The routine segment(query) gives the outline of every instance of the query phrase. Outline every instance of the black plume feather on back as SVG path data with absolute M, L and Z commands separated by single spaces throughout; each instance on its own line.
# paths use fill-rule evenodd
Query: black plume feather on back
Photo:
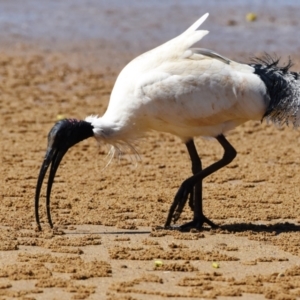
M 267 118 L 280 125 L 284 123 L 288 124 L 292 122 L 294 126 L 298 126 L 297 113 L 300 107 L 300 88 L 299 73 L 291 71 L 290 70 L 293 64 L 290 58 L 286 64 L 281 66 L 279 64 L 280 58 L 271 56 L 266 53 L 263 58 L 256 58 L 252 60 L 254 62 L 250 65 L 255 68 L 255 73 L 259 76 L 266 86 L 268 93 L 269 103 L 263 118 Z

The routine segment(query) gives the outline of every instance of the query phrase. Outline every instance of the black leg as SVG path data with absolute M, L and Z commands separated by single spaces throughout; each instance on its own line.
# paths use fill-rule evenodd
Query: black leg
M 192 166 L 192 171 L 193 175 L 195 175 L 201 171 L 202 171 L 202 165 L 201 160 L 197 152 L 193 139 L 192 139 L 186 143 L 186 146 L 191 160 Z M 200 180 L 200 181 L 196 183 L 189 196 L 189 205 L 193 212 L 195 205 L 196 201 L 200 201 L 202 208 L 202 180 Z M 177 207 L 173 217 L 174 222 L 176 222 L 179 218 L 181 214 L 186 203 L 187 202 L 181 202 Z M 196 208 L 200 208 L 197 205 Z
M 206 177 L 210 175 L 228 164 L 236 157 L 236 151 L 223 135 L 220 135 L 216 138 L 221 145 L 223 146 L 224 152 L 222 159 L 218 161 L 201 171 L 184 181 L 180 187 L 176 195 L 169 211 L 165 227 L 169 227 L 175 211 L 179 209 L 178 208 L 182 210 L 187 200 L 188 196 L 192 191 L 194 187 Z M 204 216 L 202 210 L 202 196 L 199 202 L 199 199 L 195 199 L 194 208 L 194 220 L 184 225 L 183 224 L 183 228 L 192 227 L 200 229 L 204 223 L 206 223 L 213 227 L 217 226 L 211 221 Z

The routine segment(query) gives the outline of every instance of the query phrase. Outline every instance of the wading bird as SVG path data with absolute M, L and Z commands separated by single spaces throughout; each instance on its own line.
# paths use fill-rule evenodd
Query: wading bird
M 99 143 L 104 142 L 116 147 L 121 143 L 131 145 L 133 141 L 141 137 L 148 131 L 153 130 L 170 133 L 180 137 L 185 144 L 191 160 L 193 175 L 184 181 L 176 194 L 164 226 L 169 227 L 172 221 L 177 221 L 188 199 L 194 214 L 192 221 L 181 226 L 181 228 L 201 228 L 205 222 L 212 227 L 217 226 L 202 213 L 202 180 L 206 177 L 230 163 L 236 157 L 236 151 L 224 136 L 226 132 L 249 120 L 261 120 L 265 118 L 277 124 L 291 123 L 296 127 L 299 123 L 300 87 L 299 74 L 289 70 L 292 62 L 280 67 L 277 60 L 267 56 L 250 64 L 237 63 L 213 51 L 202 48 L 191 48 L 195 43 L 200 41 L 209 31 L 197 30 L 209 15 L 205 14 L 182 34 L 160 46 L 133 59 L 121 72 L 113 88 L 107 110 L 102 117 L 90 116 L 84 120 L 66 119 L 57 122 L 48 134 L 48 146 L 38 179 L 35 198 L 35 213 L 37 225 L 41 229 L 38 210 L 41 186 L 48 168 L 51 163 L 46 196 L 47 217 L 51 227 L 53 227 L 50 212 L 50 197 L 52 186 L 57 169 L 65 153 L 75 144 L 90 137 L 94 137 Z M 223 158 L 203 170 L 193 139 L 198 136 L 215 137 L 224 149 Z

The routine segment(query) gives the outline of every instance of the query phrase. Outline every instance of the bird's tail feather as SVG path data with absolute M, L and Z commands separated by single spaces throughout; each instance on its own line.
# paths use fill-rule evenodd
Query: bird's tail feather
M 182 49 L 182 51 L 184 51 L 192 46 L 196 43 L 200 41 L 203 37 L 209 33 L 207 30 L 198 30 L 198 29 L 207 18 L 209 14 L 207 13 L 206 13 L 193 24 L 185 31 L 180 35 L 174 39 L 166 43 L 174 42 L 175 41 L 177 46 L 176 48 L 178 52 L 178 45 L 181 45 Z
M 297 128 L 300 124 L 300 74 L 289 70 L 291 69 L 292 63 L 290 59 L 285 65 L 281 66 L 279 64 L 279 58 L 273 57 L 269 55 L 265 55 L 265 57 L 261 59 L 255 59 L 253 64 L 250 65 L 254 67 L 256 74 L 260 77 L 267 87 L 268 95 L 268 107 L 263 117 L 277 124 L 281 125 L 285 123 L 288 124 L 292 123 Z
M 189 27 L 186 31 L 186 32 L 190 32 L 195 31 L 202 25 L 209 15 L 209 13 L 205 13 L 205 14 Z

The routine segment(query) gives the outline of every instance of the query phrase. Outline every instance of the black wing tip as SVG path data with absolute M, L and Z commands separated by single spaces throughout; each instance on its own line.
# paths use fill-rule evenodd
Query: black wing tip
M 266 54 L 261 58 L 252 58 L 253 64 L 249 64 L 255 69 L 254 73 L 259 76 L 266 86 L 267 92 L 265 96 L 266 98 L 267 107 L 262 119 L 267 118 L 273 122 L 281 125 L 285 123 L 287 124 L 292 123 L 297 127 L 297 113 L 299 110 L 299 100 L 300 90 L 299 73 L 291 71 L 290 69 L 293 65 L 292 61 L 290 57 L 286 63 L 280 64 L 280 57 L 273 55 Z
M 294 64 L 291 58 L 292 57 L 288 57 L 288 61 L 280 66 L 279 64 L 281 60 L 281 57 L 276 54 L 270 55 L 272 54 L 266 53 L 265 53 L 260 57 L 252 57 L 251 60 L 251 65 L 257 65 L 264 66 L 268 69 L 273 68 L 279 70 L 284 74 L 288 73 L 290 70 L 290 69 Z

